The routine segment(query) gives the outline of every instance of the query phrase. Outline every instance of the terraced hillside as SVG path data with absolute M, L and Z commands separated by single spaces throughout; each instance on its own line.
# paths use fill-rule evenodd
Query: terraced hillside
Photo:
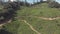
M 54 8 L 50 8 L 49 9 L 48 4 L 44 3 L 30 7 L 21 7 L 22 9 L 17 11 L 17 16 L 15 20 L 9 24 L 4 25 L 3 29 L 4 29 L 14 34 L 60 34 L 60 9 Z

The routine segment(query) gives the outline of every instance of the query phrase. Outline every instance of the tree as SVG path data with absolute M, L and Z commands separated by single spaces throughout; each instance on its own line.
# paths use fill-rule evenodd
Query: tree
M 47 0 L 48 4 L 50 2 L 56 1 L 54 0 Z
M 37 4 L 38 2 L 38 0 L 37 0 Z
M 41 4 L 43 1 L 44 0 L 40 0 Z
M 39 0 L 37 0 L 37 4 L 40 4 L 41 2 L 39 2 Z M 41 1 L 41 0 L 40 1 Z
M 2 4 L 2 0 L 0 0 L 0 6 Z
M 35 0 L 33 0 L 33 3 L 35 3 Z
M 24 4 L 26 7 L 26 4 L 27 0 L 25 0 Z

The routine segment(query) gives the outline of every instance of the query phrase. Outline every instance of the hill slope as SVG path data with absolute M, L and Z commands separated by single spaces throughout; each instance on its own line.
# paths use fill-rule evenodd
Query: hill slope
M 31 7 L 22 7 L 22 9 L 17 11 L 17 17 L 16 20 L 9 24 L 6 24 L 4 27 L 5 30 L 9 31 L 9 32 L 12 32 L 13 34 L 60 34 L 60 19 L 56 19 L 56 20 L 44 20 L 45 19 L 37 18 L 37 17 L 46 17 L 47 18 L 47 17 L 50 18 L 51 17 L 51 18 L 53 17 L 54 18 L 54 17 L 57 17 L 60 16 L 60 9 L 57 9 L 57 8 L 49 8 L 48 5 L 46 3 L 42 3 L 43 4 L 36 5 Z M 36 16 L 38 16 L 36 17 Z

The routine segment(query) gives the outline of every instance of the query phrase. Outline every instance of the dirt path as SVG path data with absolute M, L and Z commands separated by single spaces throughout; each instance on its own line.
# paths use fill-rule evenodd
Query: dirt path
M 7 23 L 3 23 L 5 24 L 0 24 L 0 28 L 1 27 Z M 11 23 L 12 20 L 9 20 L 8 23 Z
M 42 34 L 41 33 L 37 31 L 34 27 L 25 20 L 21 20 L 25 22 L 23 23 L 26 23 L 32 30 L 38 34 Z
M 60 19 L 60 17 L 50 18 L 43 17 L 35 16 L 26 16 L 27 17 L 32 17 L 41 19 L 46 20 L 51 20 Z M 25 16 L 21 16 L 21 17 L 25 17 Z
M 39 17 L 35 16 L 37 18 L 39 18 L 45 20 L 55 20 L 60 18 L 60 17 L 50 18 L 43 17 Z

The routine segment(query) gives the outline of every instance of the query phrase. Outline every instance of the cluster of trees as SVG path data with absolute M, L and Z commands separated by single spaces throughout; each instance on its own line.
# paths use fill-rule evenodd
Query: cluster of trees
M 35 0 L 33 0 L 34 2 L 32 3 L 34 3 L 33 6 L 38 4 L 45 3 L 48 1 L 39 0 L 41 1 L 37 0 L 37 2 L 35 2 Z
M 54 0 L 47 0 L 48 6 L 52 8 L 60 8 L 60 4 Z
M 0 23 L 6 21 L 4 20 L 14 19 L 15 15 L 16 17 L 16 12 L 20 7 L 19 3 L 17 2 L 10 2 L 12 3 L 8 3 L 4 4 L 3 10 L 1 11 L 0 12 L 0 18 L 3 17 L 3 19 L 0 19 Z
M 23 2 L 18 0 L 15 2 L 20 2 L 18 3 L 22 6 L 27 6 L 27 7 L 31 6 L 42 3 L 46 2 L 48 1 L 39 0 L 41 1 L 37 0 L 33 0 L 33 3 L 35 4 L 31 4 L 27 2 L 27 0 L 24 1 L 26 2 Z M 1 4 L 6 4 L 4 2 Z M 10 3 L 10 0 L 9 1 Z M 7 2 L 6 1 L 6 3 L 7 3 Z
M 36 0 L 33 0 L 33 2 L 34 4 L 31 4 L 27 2 L 27 0 L 24 1 L 26 2 L 23 2 L 18 0 L 15 2 L 20 2 L 18 3 L 22 6 L 27 6 L 27 7 L 36 5 L 37 4 L 39 4 L 44 2 L 46 1 L 40 0 L 41 1 L 37 0 L 37 2 L 34 1 Z M 1 4 L 5 4 L 9 2 L 2 2 L 0 1 Z M 10 0 L 9 1 L 10 3 Z
M 41 1 L 37 0 L 38 1 L 34 0 L 33 0 L 33 4 L 28 3 L 27 0 L 24 1 L 26 2 L 17 1 L 21 4 L 19 5 L 30 7 L 28 6 L 33 6 L 41 3 L 45 3 L 47 1 L 39 0 Z
M 29 7 L 33 5 L 27 2 L 18 2 L 20 6 L 25 6 Z
M 54 8 L 60 8 L 60 4 L 57 2 L 54 1 L 49 3 L 49 7 Z

